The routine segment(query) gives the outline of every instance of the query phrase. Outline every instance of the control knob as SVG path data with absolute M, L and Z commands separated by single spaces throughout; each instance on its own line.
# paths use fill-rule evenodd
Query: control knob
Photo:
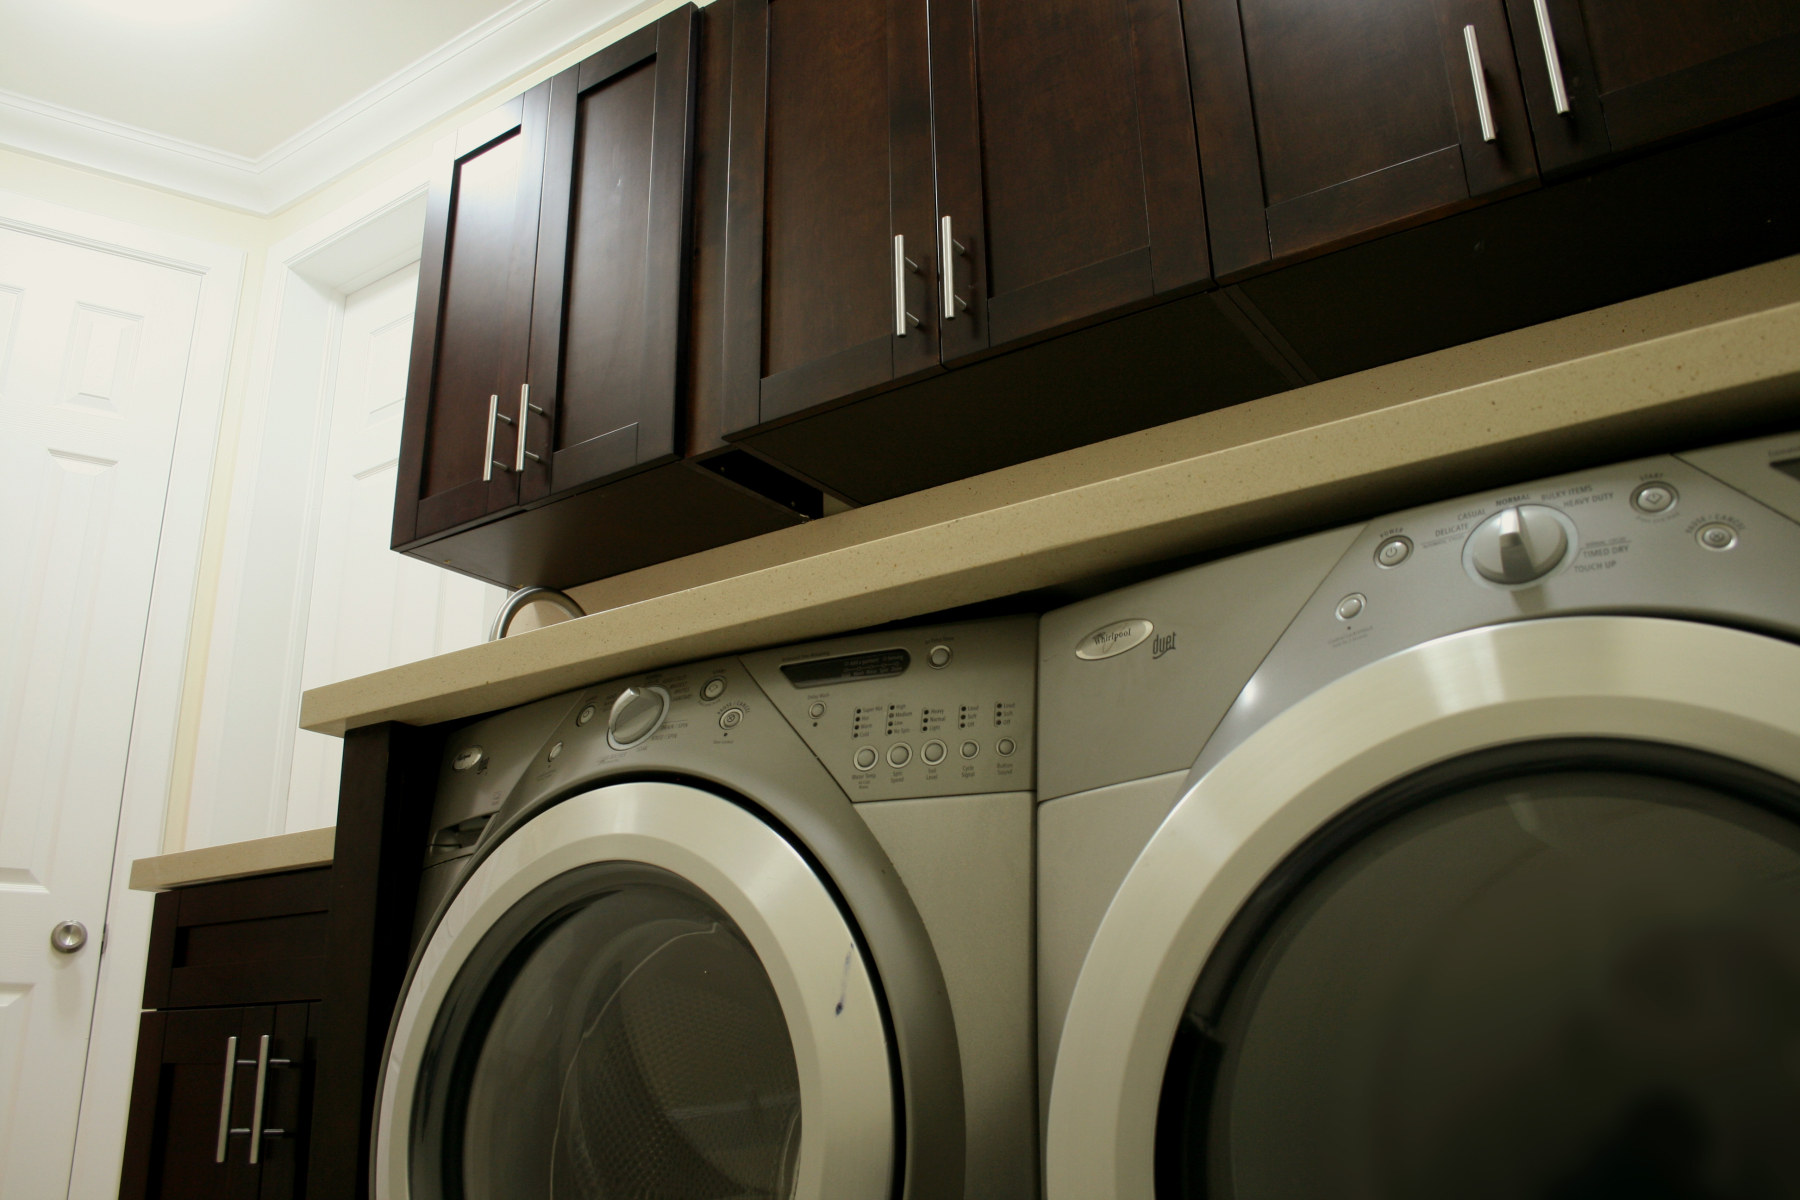
M 1568 549 L 1568 534 L 1559 513 L 1548 506 L 1527 504 L 1507 508 L 1482 522 L 1469 537 L 1468 562 L 1481 577 L 1493 583 L 1516 586 L 1531 583 L 1547 575 L 1563 561 Z
M 634 686 L 625 688 L 612 706 L 608 727 L 608 741 L 614 749 L 625 750 L 645 740 L 659 728 L 669 708 L 670 695 L 664 688 L 654 686 L 642 687 Z

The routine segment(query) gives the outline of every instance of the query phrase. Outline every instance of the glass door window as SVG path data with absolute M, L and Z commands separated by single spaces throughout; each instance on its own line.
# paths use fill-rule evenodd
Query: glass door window
M 1246 1200 L 1508 1198 L 1791 1197 L 1800 1191 L 1800 901 L 1800 788 L 1710 756 L 1623 742 L 1508 747 L 1435 769 L 1361 803 L 1287 861 L 1237 917 L 1196 986 L 1167 1072 L 1157 1135 L 1158 1196 Z
M 413 1118 L 412 1194 L 484 1200 L 783 1200 L 792 1195 L 801 1130 L 800 1089 L 787 1023 L 767 972 L 742 932 L 712 899 L 670 871 L 617 861 L 572 871 L 539 887 L 488 932 L 457 976 L 435 1022 L 423 1063 Z

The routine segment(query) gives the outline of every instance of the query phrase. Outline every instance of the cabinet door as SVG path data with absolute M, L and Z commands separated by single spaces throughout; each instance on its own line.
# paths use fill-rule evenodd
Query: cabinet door
M 1800 0 L 1507 0 L 1526 97 L 1544 171 L 1558 170 L 1608 152 L 1628 149 L 1694 130 L 1800 95 Z
M 1215 272 L 1223 279 L 1274 260 L 1293 259 L 1384 230 L 1426 220 L 1478 198 L 1535 180 L 1536 162 L 1502 0 L 1396 0 L 1349 4 L 1332 0 L 1184 0 Z
M 936 263 L 926 0 L 735 0 L 726 278 L 725 387 L 726 429 L 732 432 L 940 368 L 934 290 Z
M 520 470 L 521 499 L 527 502 L 676 457 L 684 340 L 693 156 L 693 109 L 697 62 L 695 9 L 689 4 L 558 75 L 552 82 L 532 333 L 529 404 L 522 394 L 515 418 L 526 435 L 513 465 Z
M 481 518 L 518 502 L 516 407 L 526 380 L 549 84 L 544 83 L 459 131 L 455 156 L 432 186 L 423 246 L 398 475 L 393 541 L 396 547 Z
M 310 1070 L 309 1005 L 291 1005 L 147 1012 L 143 1016 L 121 1188 L 121 1200 L 288 1200 L 301 1194 Z
M 940 258 L 947 263 L 953 297 L 940 296 L 943 355 L 948 362 L 985 349 L 1037 337 L 1208 279 L 1209 264 L 1179 0 L 934 0 L 931 6 L 932 64 L 940 216 Z

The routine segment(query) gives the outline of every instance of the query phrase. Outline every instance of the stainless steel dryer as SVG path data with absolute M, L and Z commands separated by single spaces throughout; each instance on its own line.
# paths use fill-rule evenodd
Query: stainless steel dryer
M 372 1163 L 374 1194 L 382 1200 L 745 1197 L 814 1200 L 1033 1200 L 1037 1196 L 1032 1043 L 1031 894 L 1036 620 L 1030 617 L 907 629 L 687 665 L 568 694 L 465 728 L 448 742 L 426 876 L 428 915 L 384 1054 Z
M 1040 666 L 1040 1023 L 1048 1200 L 1800 1195 L 1792 1126 L 1800 1105 L 1800 434 L 1608 467 L 1469 496 L 1239 556 L 1078 604 L 1043 619 Z

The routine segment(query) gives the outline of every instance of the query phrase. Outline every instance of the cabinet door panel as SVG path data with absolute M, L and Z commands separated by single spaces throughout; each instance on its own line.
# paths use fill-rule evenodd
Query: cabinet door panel
M 1694 130 L 1800 95 L 1800 0 L 1543 0 L 1507 0 L 1531 111 L 1546 170 L 1561 168 L 1615 150 L 1626 150 Z M 1553 59 L 1563 85 L 1564 107 L 1559 110 L 1551 76 Z
M 511 466 L 516 445 L 513 425 L 489 419 L 494 403 L 509 420 L 526 374 L 549 86 L 541 85 L 462 130 L 456 156 L 433 186 L 423 249 L 395 511 L 395 545 L 470 521 L 518 502 L 518 483 Z
M 1203 158 L 1209 184 L 1219 181 L 1210 205 L 1225 247 L 1219 273 L 1225 276 L 1261 262 L 1293 258 L 1444 213 L 1476 198 L 1532 182 L 1537 169 L 1505 12 L 1497 0 L 1390 0 L 1381 4 L 1346 5 L 1330 0 L 1188 0 L 1190 25 L 1214 38 L 1234 24 L 1227 6 L 1236 8 L 1244 56 L 1242 86 L 1227 48 L 1202 49 L 1194 66 L 1215 76 L 1198 90 L 1203 103 L 1235 106 L 1235 112 L 1198 114 L 1202 139 L 1218 159 Z M 1254 189 L 1243 135 L 1247 115 L 1255 136 Z M 1261 207 L 1261 230 L 1246 205 Z M 1485 101 L 1492 138 L 1482 122 Z M 1474 61 L 1465 29 L 1474 35 Z
M 732 163 L 728 197 L 726 375 L 728 426 L 735 430 L 935 368 L 939 357 L 930 291 L 935 268 L 929 78 L 925 0 L 738 0 L 733 23 Z
M 529 501 L 673 458 L 677 447 L 692 170 L 692 119 L 696 30 L 693 7 L 687 5 L 563 73 L 553 82 L 531 362 L 532 409 L 522 407 L 531 457 L 523 459 L 522 498 Z
M 940 207 L 965 253 L 951 255 L 956 291 L 971 307 L 943 326 L 945 360 L 1035 336 L 1206 279 L 1208 269 L 1199 172 L 1178 4 L 1171 0 L 940 0 L 932 9 Z M 965 86 L 971 60 L 977 87 Z

